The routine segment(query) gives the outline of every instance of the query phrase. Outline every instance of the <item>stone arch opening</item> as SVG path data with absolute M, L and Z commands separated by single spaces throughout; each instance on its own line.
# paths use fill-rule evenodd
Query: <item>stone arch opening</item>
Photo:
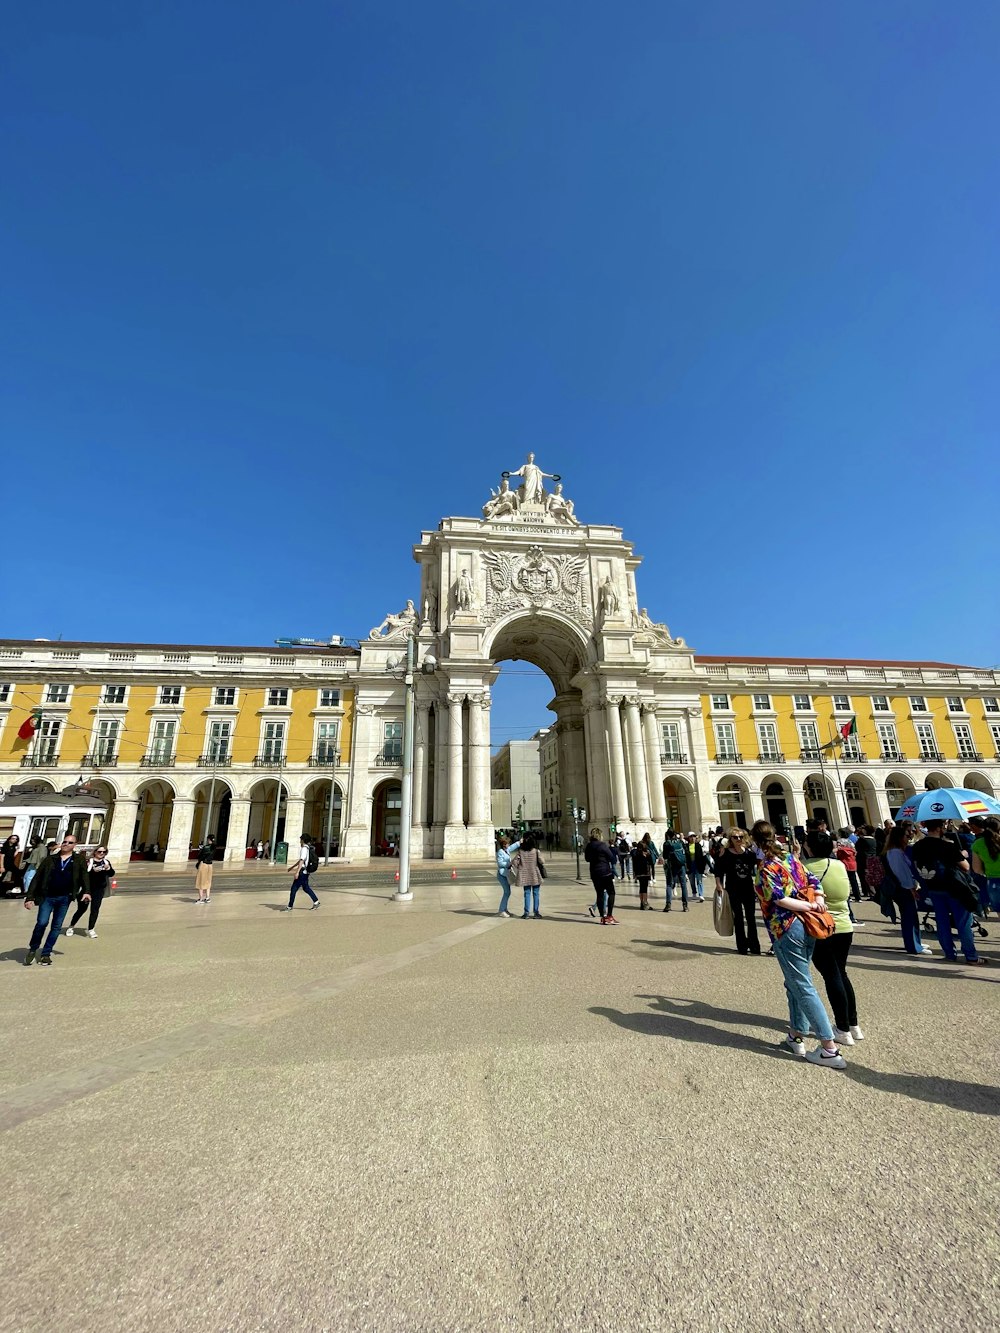
M 218 777 L 204 779 L 194 790 L 195 807 L 193 817 L 191 840 L 193 845 L 200 846 L 210 832 L 214 834 L 217 855 L 227 844 L 231 811 L 232 789 L 228 781 Z
M 272 851 L 272 845 L 285 839 L 286 810 L 288 789 L 274 777 L 258 781 L 250 790 L 250 809 L 248 827 L 248 843 L 254 845 L 263 844 L 265 856 Z
M 995 796 L 995 790 L 993 785 L 985 775 L 977 772 L 969 772 L 964 776 L 963 784 L 967 789 L 978 791 L 990 796 Z
M 718 823 L 725 828 L 736 826 L 742 829 L 748 829 L 752 824 L 749 797 L 749 790 L 744 780 L 734 775 L 727 775 L 719 780 L 716 788 L 719 810 Z
M 321 857 L 338 855 L 341 841 L 344 792 L 342 785 L 335 779 L 317 778 L 306 787 L 303 817 L 303 830 L 315 839 L 318 853 Z M 331 848 L 327 849 L 327 833 L 329 827 Z M 331 792 L 333 802 L 331 811 Z
M 935 771 L 927 775 L 924 781 L 924 790 L 933 790 L 941 788 L 952 787 L 956 785 L 951 775 L 941 771 Z
M 175 794 L 172 785 L 164 779 L 156 779 L 143 784 L 138 791 L 138 804 L 132 842 L 132 859 L 163 860 L 165 855 L 169 840 Z
M 91 779 L 87 784 L 92 794 L 106 804 L 107 808 L 99 827 L 96 818 L 91 827 L 92 840 L 101 842 L 106 846 L 113 832 L 114 811 L 117 792 L 115 785 L 108 779 Z
M 848 822 L 851 828 L 864 824 L 876 826 L 879 822 L 874 782 L 865 773 L 849 773 L 844 776 L 844 795 L 846 799 Z
M 379 784 L 374 790 L 372 800 L 371 851 L 373 856 L 398 855 L 401 825 L 402 793 L 401 784 L 398 779 L 387 779 Z
M 916 791 L 914 782 L 906 773 L 896 772 L 887 776 L 885 786 L 886 797 L 890 815 L 894 819 L 899 810 Z M 874 819 L 866 822 L 875 823 Z
M 788 834 L 791 830 L 792 814 L 794 807 L 791 789 L 785 780 L 777 776 L 764 777 L 761 783 L 761 793 L 766 820 L 777 830 Z
M 663 788 L 668 826 L 679 832 L 685 833 L 697 826 L 696 792 L 693 784 L 688 776 L 681 774 L 671 774 L 663 779 Z
M 828 827 L 833 827 L 833 817 L 831 811 L 832 803 L 829 790 L 820 773 L 814 773 L 806 777 L 803 784 L 803 793 L 805 798 L 808 818 L 826 820 Z

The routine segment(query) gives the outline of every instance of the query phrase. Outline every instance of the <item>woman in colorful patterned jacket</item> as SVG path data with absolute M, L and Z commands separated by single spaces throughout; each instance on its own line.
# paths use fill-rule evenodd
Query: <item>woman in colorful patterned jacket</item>
M 830 1019 L 811 979 L 810 968 L 815 940 L 806 930 L 801 918 L 808 913 L 823 911 L 825 906 L 819 883 L 804 867 L 798 859 L 779 845 L 773 826 L 760 819 L 752 828 L 751 837 L 757 849 L 758 860 L 755 889 L 783 976 L 789 1006 L 789 1030 L 783 1045 L 795 1055 L 826 1068 L 843 1069 L 847 1066 L 834 1039 Z M 805 1040 L 810 1031 L 819 1038 L 820 1046 L 806 1054 Z

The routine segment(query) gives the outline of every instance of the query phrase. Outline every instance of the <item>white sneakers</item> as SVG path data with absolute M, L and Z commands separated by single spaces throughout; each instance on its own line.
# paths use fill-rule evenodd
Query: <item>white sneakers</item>
M 97 933 L 96 930 L 88 929 L 86 933 L 89 938 L 96 938 Z
M 852 1025 L 850 1029 L 850 1034 L 855 1042 L 864 1040 L 865 1035 L 858 1025 Z
M 70 937 L 74 936 L 75 932 L 74 928 L 71 925 L 65 932 L 66 936 Z
M 838 1027 L 834 1026 L 833 1031 L 835 1041 L 842 1045 L 850 1046 L 854 1045 L 854 1038 L 850 1030 L 843 1030 Z
M 805 1048 L 804 1041 L 800 1038 L 796 1037 L 789 1033 L 783 1041 L 782 1046 L 798 1057 L 805 1057 Z
M 805 1058 L 809 1062 L 827 1068 L 838 1070 L 846 1069 L 846 1062 L 838 1051 L 830 1052 L 820 1045 L 813 1050 L 807 1053 Z

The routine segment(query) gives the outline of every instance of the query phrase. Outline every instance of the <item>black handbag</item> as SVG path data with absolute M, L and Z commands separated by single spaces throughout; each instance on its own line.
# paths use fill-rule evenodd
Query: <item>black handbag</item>
M 956 869 L 952 873 L 947 883 L 946 891 L 967 911 L 975 915 L 980 909 L 978 892 L 974 883 L 967 872 Z

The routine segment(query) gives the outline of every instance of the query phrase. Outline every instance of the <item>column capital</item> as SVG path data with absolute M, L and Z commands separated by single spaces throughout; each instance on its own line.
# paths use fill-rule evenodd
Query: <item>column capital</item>
M 649 716 L 658 717 L 658 708 L 655 702 L 647 701 L 641 702 L 641 712 L 644 717 Z
M 620 706 L 625 696 L 621 693 L 609 692 L 605 694 L 602 705 L 604 707 L 612 707 L 616 708 Z
M 448 690 L 446 697 L 449 707 L 460 706 L 465 702 L 466 696 L 465 692 L 452 691 Z
M 640 697 L 636 694 L 628 694 L 624 696 L 624 701 L 627 707 L 638 709 L 641 702 Z

